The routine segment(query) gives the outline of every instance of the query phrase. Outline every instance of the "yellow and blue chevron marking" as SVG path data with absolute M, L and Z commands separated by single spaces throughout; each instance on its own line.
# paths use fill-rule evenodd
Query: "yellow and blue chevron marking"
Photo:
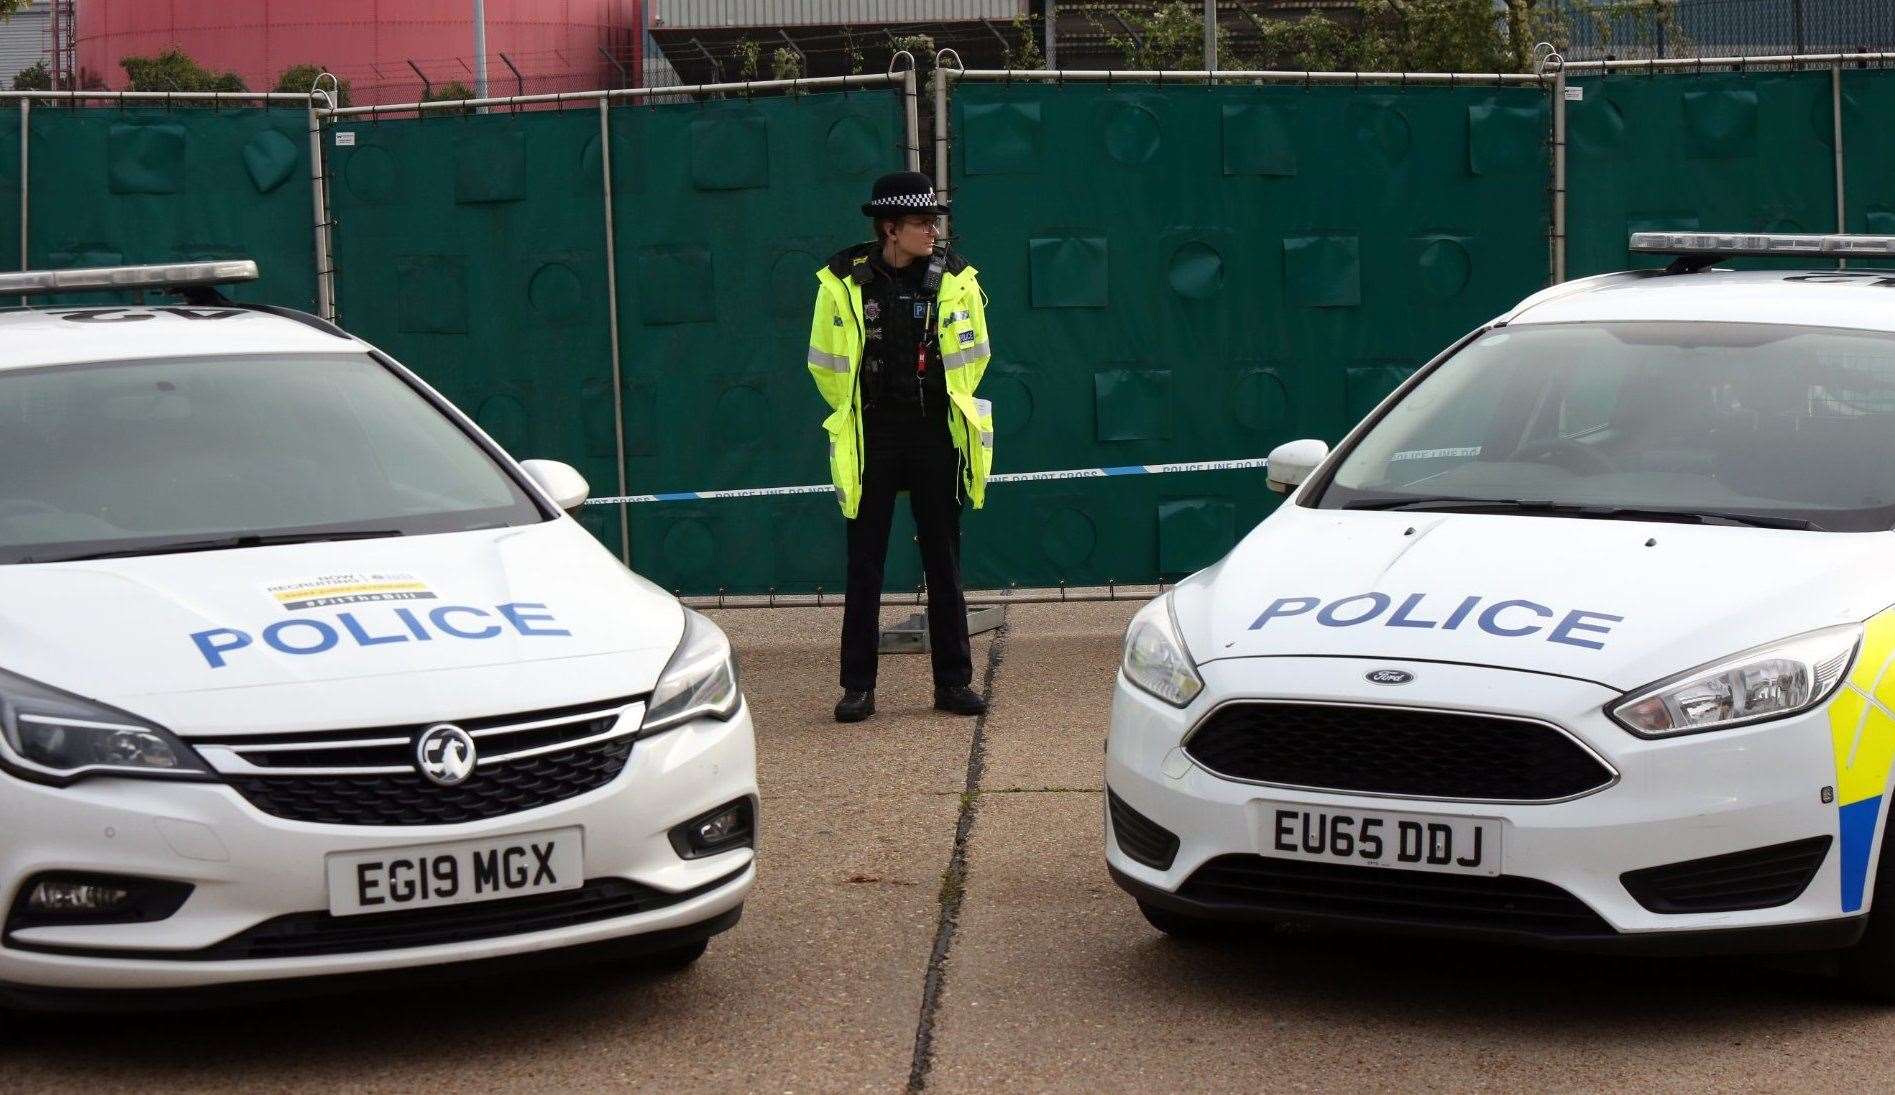
M 1853 672 L 1828 706 L 1836 765 L 1842 911 L 1849 913 L 1860 911 L 1864 902 L 1866 879 L 1891 768 L 1895 763 L 1895 609 L 1869 620 Z

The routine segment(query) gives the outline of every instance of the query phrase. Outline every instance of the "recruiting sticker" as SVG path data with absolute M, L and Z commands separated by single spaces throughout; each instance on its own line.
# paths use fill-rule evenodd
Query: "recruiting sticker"
M 265 591 L 286 611 L 292 611 L 381 602 L 433 600 L 438 596 L 421 580 L 409 573 L 351 573 L 334 574 L 268 586 Z

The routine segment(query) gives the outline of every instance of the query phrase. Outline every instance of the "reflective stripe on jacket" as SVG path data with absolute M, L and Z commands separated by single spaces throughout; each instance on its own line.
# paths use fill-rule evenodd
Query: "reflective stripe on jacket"
M 832 411 L 822 424 L 828 439 L 831 474 L 844 517 L 855 518 L 860 499 L 864 455 L 860 375 L 866 339 L 862 289 L 855 271 L 865 268 L 875 244 L 863 244 L 840 253 L 817 272 L 817 290 L 807 362 L 817 387 Z M 962 487 L 975 509 L 984 506 L 984 486 L 992 465 L 993 423 L 990 403 L 974 396 L 991 356 L 982 295 L 973 266 L 949 252 L 933 317 L 951 408 L 949 430 L 960 457 Z

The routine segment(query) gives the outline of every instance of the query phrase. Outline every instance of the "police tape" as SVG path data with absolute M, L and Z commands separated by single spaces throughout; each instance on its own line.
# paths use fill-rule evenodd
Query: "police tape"
M 1268 466 L 1265 458 L 1242 459 L 998 474 L 989 475 L 987 483 L 994 484 L 1230 470 L 1259 469 Z M 588 499 L 586 505 L 659 503 L 831 493 L 835 490 L 831 483 L 797 486 L 703 491 L 669 492 Z

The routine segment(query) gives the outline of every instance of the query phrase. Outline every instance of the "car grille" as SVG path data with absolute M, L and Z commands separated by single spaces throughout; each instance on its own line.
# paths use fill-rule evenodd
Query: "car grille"
M 1108 791 L 1108 807 L 1112 831 L 1119 847 L 1127 856 L 1137 862 L 1161 871 L 1169 869 L 1180 846 L 1180 840 L 1176 835 L 1129 807 L 1115 794 Z
M 1511 932 L 1529 936 L 1573 938 L 1614 935 L 1613 929 L 1588 906 L 1559 887 L 1543 881 L 1511 876 L 1484 877 L 1289 860 L 1244 854 L 1215 857 L 1192 874 L 1178 893 L 1197 902 L 1269 915 L 1358 918 L 1417 927 Z
M 1611 784 L 1616 775 L 1602 761 L 1562 731 L 1546 723 L 1474 714 L 1389 707 L 1275 703 L 1233 703 L 1217 710 L 1185 743 L 1186 752 L 1199 764 L 1225 777 L 1294 787 L 1433 799 L 1528 802 L 1565 800 Z
M 1700 913 L 1762 909 L 1785 905 L 1801 895 L 1825 860 L 1833 838 L 1827 835 L 1777 845 L 1628 872 L 1620 877 L 1628 892 L 1647 910 L 1659 913 Z
M 570 891 L 462 905 L 341 917 L 325 912 L 296 913 L 273 918 L 209 947 L 189 952 L 111 951 L 111 955 L 169 961 L 225 961 L 282 959 L 359 953 L 459 943 L 553 930 L 671 907 L 726 886 L 750 868 L 745 866 L 702 886 L 680 893 L 668 893 L 622 879 L 598 879 Z M 17 948 L 62 953 L 86 953 L 80 949 L 8 942 Z
M 421 774 L 414 759 L 417 740 L 432 724 L 287 735 L 260 735 L 195 739 L 191 744 L 253 806 L 273 816 L 301 822 L 374 826 L 449 825 L 496 818 L 556 803 L 607 785 L 624 769 L 642 719 L 643 705 L 636 697 L 513 715 L 455 721 L 476 741 L 480 762 L 462 784 L 441 787 Z

